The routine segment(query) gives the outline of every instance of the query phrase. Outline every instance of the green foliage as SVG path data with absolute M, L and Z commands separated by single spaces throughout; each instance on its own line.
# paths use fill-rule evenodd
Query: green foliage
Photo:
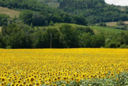
M 122 48 L 126 47 L 127 49 L 128 41 L 127 36 L 128 38 L 128 32 L 123 32 L 115 35 L 113 35 L 106 40 L 106 47 L 114 48 L 118 48 L 118 47 Z
M 10 24 L 12 25 L 4 26 L 2 29 L 2 37 L 4 41 L 5 45 L 4 48 L 5 46 L 5 48 L 9 46 L 11 48 L 30 48 L 31 46 L 31 40 L 29 32 L 30 33 L 31 32 L 31 28 L 28 26 L 21 24 Z
M 20 15 L 20 19 L 26 24 L 31 25 L 32 24 L 34 26 L 41 26 L 48 25 L 49 20 L 48 22 L 48 16 L 44 15 L 42 15 L 42 14 L 38 12 L 34 12 L 29 10 L 24 10 L 26 11 L 22 11 Z
M 67 86 L 127 86 L 128 84 L 128 73 L 123 72 L 119 74 L 118 73 L 115 77 L 107 78 L 98 78 L 86 79 L 79 81 L 81 82 L 72 81 L 68 83 L 64 82 L 65 81 L 55 82 L 55 84 L 58 84 L 56 85 L 60 86 L 64 84 Z
M 105 44 L 105 39 L 104 35 L 98 34 L 100 35 L 96 35 L 92 36 L 91 41 L 91 47 L 96 47 L 94 48 L 103 47 Z
M 23 19 L 23 22 L 29 25 L 32 23 L 33 12 L 31 11 L 25 11 L 21 12 L 20 17 L 22 21 Z
M 73 23 L 84 25 L 89 24 L 99 23 L 106 22 L 118 21 L 122 20 L 123 21 L 128 20 L 127 9 L 128 8 L 124 8 L 124 10 L 121 10 L 121 7 L 115 6 L 111 5 L 113 6 L 108 5 L 103 1 L 105 0 L 49 0 L 51 1 L 47 0 L 13 0 L 0 0 L 0 6 L 16 9 L 25 9 L 34 11 L 38 12 L 41 12 L 41 14 L 39 13 L 39 14 L 37 13 L 33 15 L 33 23 L 36 25 L 42 25 L 43 22 L 48 23 L 44 25 L 50 25 L 48 24 L 52 21 L 54 23 L 58 22 Z M 51 6 L 49 6 L 49 3 L 57 3 L 58 5 L 58 7 L 56 8 L 51 8 Z M 34 21 L 38 20 L 42 23 L 37 22 Z M 29 15 L 28 19 L 28 21 L 30 17 Z M 41 20 L 45 20 L 45 21 L 41 21 Z M 100 25 L 104 25 L 106 24 L 102 24 Z M 53 5 L 52 7 L 54 7 Z M 46 18 L 47 17 L 49 18 Z
M 98 43 L 103 43 L 101 39 L 99 39 L 103 37 L 96 36 L 93 31 L 89 28 L 88 27 L 82 28 L 72 27 L 74 26 L 66 24 L 59 27 L 53 28 L 47 28 L 43 27 L 42 29 L 34 28 L 30 27 L 30 26 L 20 23 L 18 24 L 11 24 L 2 28 L 2 32 L 0 40 L 5 43 L 1 43 L 6 45 L 1 45 L 1 47 L 8 48 L 8 47 L 11 48 L 70 48 L 85 47 L 100 47 L 103 45 Z M 89 45 L 85 42 L 88 40 L 91 45 Z M 96 46 L 94 46 L 93 42 L 97 43 Z M 94 41 L 94 39 L 97 40 L 98 41 Z M 90 36 L 90 39 L 87 38 Z M 93 37 L 94 37 L 96 38 L 93 39 Z M 88 35 L 89 34 L 91 35 Z M 100 41 L 102 42 L 99 42 Z
M 98 26 L 90 26 L 90 28 L 92 28 L 95 34 L 102 34 L 106 37 L 110 37 L 116 35 L 116 34 L 120 34 L 121 32 L 125 32 L 125 30 L 122 30 L 110 27 Z
M 87 47 L 87 48 L 91 47 L 91 39 L 92 37 L 90 33 L 86 33 L 88 34 L 81 34 L 80 37 L 80 47 Z
M 0 33 L 0 48 L 2 48 L 4 46 L 3 43 L 2 35 Z
M 45 27 L 47 26 L 40 28 L 36 27 L 32 27 L 21 23 L 16 23 L 18 24 L 10 24 L 6 26 L 2 27 L 2 31 L 0 37 L 0 47 L 5 48 L 77 48 L 81 47 L 96 48 L 104 47 L 115 48 L 127 48 L 128 44 L 128 32 L 123 32 L 123 31 L 119 33 L 118 32 L 114 32 L 110 34 L 105 35 L 103 31 L 99 33 L 95 32 L 96 29 L 84 26 L 71 24 L 63 24 L 59 26 L 54 26 Z M 97 30 L 100 31 L 101 31 L 101 29 Z M 108 30 L 109 31 L 112 29 Z M 106 29 L 105 32 L 107 31 Z
M 32 24 L 34 26 L 44 26 L 53 24 L 58 22 L 59 24 L 59 22 L 72 23 L 80 24 L 85 25 L 87 24 L 86 19 L 82 17 L 72 16 L 68 14 L 66 14 L 60 11 L 59 12 L 57 11 L 53 13 L 38 12 L 27 10 L 23 11 L 22 11 L 20 15 L 20 19 L 26 24 L 31 25 Z
M 5 25 L 9 24 L 8 23 L 9 17 L 8 15 L 0 14 L 0 26 Z
M 97 25 L 101 26 L 107 26 L 106 23 L 102 22 Z
M 66 43 L 66 46 L 69 48 L 80 47 L 78 46 L 79 44 L 79 40 L 78 36 L 79 34 L 76 29 L 76 28 L 71 27 L 73 26 L 68 25 L 64 25 L 60 27 L 60 30 L 64 36 L 64 39 Z
M 15 8 L 24 9 L 39 10 L 40 10 L 46 7 L 46 5 L 37 1 L 38 0 L 0 0 L 0 6 L 11 8 Z
M 71 13 L 75 15 L 79 15 L 85 17 L 86 17 L 87 20 L 89 24 L 104 22 L 115 21 L 124 20 L 128 20 L 128 18 L 126 10 L 127 8 L 126 9 L 122 11 L 120 7 L 115 6 L 111 5 L 111 6 L 106 4 L 104 1 L 105 0 L 62 0 L 60 3 L 60 4 L 59 8 L 65 11 L 66 12 Z
M 63 39 L 63 35 L 60 31 L 60 29 L 52 28 L 46 28 L 48 29 L 39 30 L 41 31 L 37 32 L 37 35 L 35 35 L 37 39 L 34 39 L 38 41 L 37 42 L 35 46 L 37 48 L 62 48 L 66 47 L 64 43 L 66 41 Z

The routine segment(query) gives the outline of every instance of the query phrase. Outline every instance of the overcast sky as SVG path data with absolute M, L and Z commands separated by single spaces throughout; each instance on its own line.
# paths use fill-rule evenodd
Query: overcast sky
M 128 0 L 105 0 L 106 3 L 111 4 L 124 6 L 128 6 Z

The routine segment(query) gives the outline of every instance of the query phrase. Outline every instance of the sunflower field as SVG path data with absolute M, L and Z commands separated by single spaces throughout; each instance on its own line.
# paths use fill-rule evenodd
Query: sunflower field
M 80 48 L 82 49 L 0 49 L 0 86 L 127 86 L 128 84 L 128 49 L 99 49 L 95 48 L 95 49 L 86 48 L 84 49 Z

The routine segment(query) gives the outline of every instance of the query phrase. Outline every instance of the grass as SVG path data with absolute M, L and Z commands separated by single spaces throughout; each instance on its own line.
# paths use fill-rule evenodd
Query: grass
M 104 34 L 106 36 L 117 34 L 125 31 L 126 30 L 122 30 L 109 27 L 97 26 L 90 26 L 96 34 Z
M 8 15 L 13 18 L 16 17 L 18 17 L 20 13 L 20 12 L 15 10 L 3 7 L 0 7 L 0 14 L 4 14 Z
M 124 32 L 125 30 L 116 29 L 111 27 L 95 26 L 87 26 L 74 24 L 66 23 L 56 23 L 56 24 L 49 26 L 44 26 L 43 28 L 60 28 L 61 26 L 66 24 L 70 25 L 75 28 L 80 27 L 89 27 L 93 30 L 95 34 L 104 34 L 106 36 L 113 34 L 117 34 L 121 32 Z M 39 27 L 41 28 L 43 27 Z

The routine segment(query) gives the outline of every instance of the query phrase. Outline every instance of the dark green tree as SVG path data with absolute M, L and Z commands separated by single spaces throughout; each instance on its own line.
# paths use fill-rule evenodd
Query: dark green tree
M 91 38 L 91 47 L 95 47 L 96 48 L 100 47 L 104 47 L 105 43 L 105 39 L 104 35 L 93 35 Z
M 79 47 L 79 34 L 77 30 L 75 29 L 77 28 L 75 28 L 70 25 L 64 25 L 60 27 L 60 30 L 64 36 L 64 39 L 66 43 L 66 47 L 69 48 L 74 48 Z
M 8 46 L 12 48 L 31 48 L 31 43 L 32 45 L 30 35 L 32 31 L 32 27 L 31 29 L 29 26 L 22 24 L 10 24 L 12 25 L 4 26 L 2 29 L 2 33 L 3 39 L 6 44 L 6 47 L 8 47 Z
M 8 15 L 0 14 L 0 26 L 5 25 L 7 25 L 9 20 L 9 16 Z
M 20 19 L 26 24 L 31 25 L 32 23 L 33 12 L 29 10 L 25 10 L 27 11 L 22 11 L 20 15 Z

